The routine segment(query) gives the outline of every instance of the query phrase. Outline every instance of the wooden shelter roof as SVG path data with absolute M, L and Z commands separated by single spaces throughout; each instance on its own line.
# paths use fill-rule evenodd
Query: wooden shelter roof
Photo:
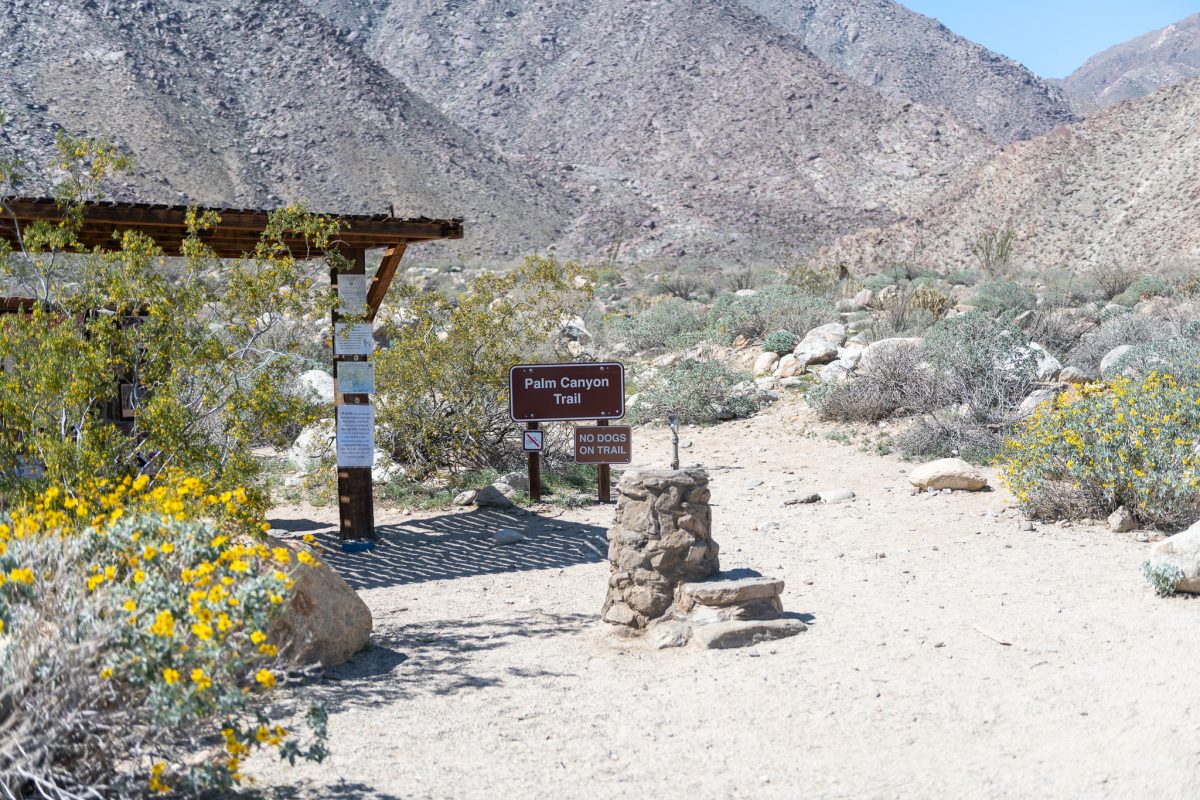
M 151 236 L 168 256 L 177 254 L 187 233 L 186 218 L 189 206 L 123 202 L 87 202 L 84 208 L 84 224 L 79 239 L 87 247 L 113 248 L 116 244 L 113 234 L 117 231 L 136 230 Z M 462 219 L 400 218 L 384 214 L 326 214 L 341 224 L 338 240 L 342 249 L 349 251 L 400 247 L 415 242 L 463 238 Z M 253 251 L 267 223 L 269 211 L 261 209 L 244 209 L 197 207 L 201 211 L 215 211 L 222 221 L 214 228 L 200 236 L 221 258 L 236 258 Z M 62 218 L 62 211 L 56 200 L 49 198 L 17 198 L 7 201 L 8 213 L 0 213 L 0 238 L 16 245 L 14 218 L 21 228 L 38 219 L 56 221 Z M 287 241 L 297 257 L 304 254 L 304 241 Z M 313 252 L 310 257 L 319 257 L 324 254 Z

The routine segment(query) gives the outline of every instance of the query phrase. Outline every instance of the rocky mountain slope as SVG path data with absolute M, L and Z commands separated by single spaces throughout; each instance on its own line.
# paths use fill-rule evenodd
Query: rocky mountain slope
M 950 110 L 962 120 L 977 126 L 999 143 L 1030 138 L 1074 119 L 1068 100 L 1059 89 L 1051 86 L 1018 63 L 954 34 L 938 21 L 918 14 L 891 0 L 739 0 L 743 4 L 783 30 L 796 36 L 817 58 L 896 102 L 909 100 Z
M 1063 82 L 1063 88 L 1081 113 L 1090 113 L 1123 100 L 1142 97 L 1160 88 L 1200 76 L 1200 14 L 1194 14 L 1174 24 L 1135 38 L 1100 53 L 1090 59 Z
M 943 110 L 887 100 L 815 59 L 800 40 L 743 6 L 726 0 L 682 0 L 670 4 L 598 0 L 585 6 L 564 0 L 532 4 L 497 4 L 488 0 L 342 3 L 331 0 L 309 0 L 396 77 L 467 130 L 489 142 L 514 163 L 559 182 L 581 200 L 571 243 L 578 253 L 595 253 L 623 241 L 625 255 L 640 258 L 699 256 L 720 252 L 724 257 L 766 259 L 802 250 L 868 222 L 880 223 L 930 196 L 956 171 L 984 157 L 990 146 L 985 137 Z
M 973 265 L 969 241 L 990 228 L 1011 228 L 1016 234 L 1013 259 L 1014 268 L 1084 269 L 1101 264 L 1122 264 L 1141 269 L 1200 267 L 1200 83 L 1200 79 L 1164 89 L 1142 99 L 1113 106 L 1074 126 L 1065 126 L 1036 140 L 1011 145 L 994 158 L 959 177 L 925 209 L 895 224 L 845 237 L 826 253 L 856 270 L 867 271 L 898 263 L 911 263 L 946 270 Z
M 0 53 L 7 67 L 0 84 L 0 105 L 11 119 L 0 137 L 0 148 L 20 154 L 47 173 L 56 127 L 106 137 L 137 156 L 137 173 L 117 187 L 117 197 L 157 201 L 272 206 L 296 199 L 332 211 L 386 211 L 391 203 L 401 215 L 466 216 L 470 240 L 438 247 L 457 247 L 462 257 L 516 254 L 547 245 L 560 237 L 573 209 L 563 192 L 513 167 L 474 136 L 445 118 L 356 48 L 344 46 L 326 19 L 301 7 L 286 7 L 268 0 L 145 0 L 83 4 L 33 0 L 0 9 Z M 27 194 L 45 190 L 44 180 L 23 187 Z

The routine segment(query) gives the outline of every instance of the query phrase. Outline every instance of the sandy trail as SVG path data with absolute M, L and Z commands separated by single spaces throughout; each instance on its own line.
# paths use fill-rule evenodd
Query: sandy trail
M 404 516 L 380 512 L 382 546 L 370 556 L 329 553 L 329 560 L 358 588 L 376 616 L 372 646 L 332 674 L 318 691 L 331 707 L 332 757 L 322 765 L 289 769 L 257 760 L 252 768 L 265 783 L 299 781 L 303 796 L 399 798 L 751 798 L 1078 797 L 1191 798 L 1200 769 L 1200 671 L 1191 667 L 1200 646 L 1199 604 L 1191 600 L 1155 598 L 1137 569 L 1149 545 L 1101 528 L 1044 526 L 1021 532 L 1007 492 L 911 496 L 904 475 L 912 465 L 824 439 L 799 400 L 789 399 L 751 420 L 686 432 L 684 459 L 711 467 L 715 529 L 724 570 L 748 567 L 785 579 L 784 607 L 810 621 L 810 629 L 796 638 L 733 651 L 650 651 L 601 636 L 595 622 L 609 568 L 602 558 L 611 506 L 515 515 L 483 511 Z M 331 509 L 283 508 L 274 517 L 280 524 L 331 536 Z M 853 488 L 857 500 L 838 505 L 784 506 L 782 501 L 803 489 Z M 666 453 L 667 434 L 661 430 L 635 432 L 639 464 Z M 495 527 L 524 528 L 528 541 L 500 549 L 488 541 Z

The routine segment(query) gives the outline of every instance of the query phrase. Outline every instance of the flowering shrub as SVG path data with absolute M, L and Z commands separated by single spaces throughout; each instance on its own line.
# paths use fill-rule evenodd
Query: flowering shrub
M 305 738 L 273 722 L 265 704 L 281 678 L 280 643 L 268 637 L 269 624 L 291 589 L 292 552 L 285 548 L 267 548 L 252 536 L 256 499 L 241 490 L 212 494 L 197 479 L 176 475 L 154 486 L 144 476 L 115 483 L 98 482 L 77 493 L 52 487 L 33 502 L 6 515 L 0 523 L 0 755 L 0 795 L 66 797 L 90 789 L 124 795 L 139 788 L 165 793 L 226 792 L 242 780 L 241 761 L 252 750 L 270 747 L 289 760 L 324 757 L 324 712 L 317 706 L 308 711 L 311 735 Z M 296 558 L 311 565 L 314 558 L 304 551 Z
M 1145 525 L 1170 526 L 1191 522 L 1200 516 L 1200 479 L 1200 386 L 1181 384 L 1170 376 L 1153 373 L 1138 382 L 1123 378 L 1062 395 L 1053 403 L 1044 405 L 1020 425 L 1000 456 L 1005 480 L 1029 515 L 1046 518 L 1101 517 L 1124 505 Z

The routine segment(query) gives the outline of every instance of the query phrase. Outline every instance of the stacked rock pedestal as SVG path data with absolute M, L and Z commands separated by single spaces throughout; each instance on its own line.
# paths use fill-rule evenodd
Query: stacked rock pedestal
M 673 602 L 677 585 L 683 581 L 704 579 L 719 570 L 718 546 L 711 538 L 710 494 L 707 475 L 701 470 L 651 470 L 625 473 L 617 487 L 619 494 L 614 527 L 608 533 L 611 570 L 607 596 L 602 612 L 603 621 L 636 629 L 645 628 L 649 621 L 665 614 Z
M 626 473 L 618 485 L 619 496 L 615 525 L 608 533 L 611 571 L 602 620 L 632 633 L 649 632 L 652 645 L 661 648 L 695 643 L 706 648 L 736 647 L 789 636 L 806 629 L 803 621 L 782 617 L 782 580 L 755 575 L 719 578 L 719 546 L 712 538 L 709 481 L 703 470 L 651 470 Z

